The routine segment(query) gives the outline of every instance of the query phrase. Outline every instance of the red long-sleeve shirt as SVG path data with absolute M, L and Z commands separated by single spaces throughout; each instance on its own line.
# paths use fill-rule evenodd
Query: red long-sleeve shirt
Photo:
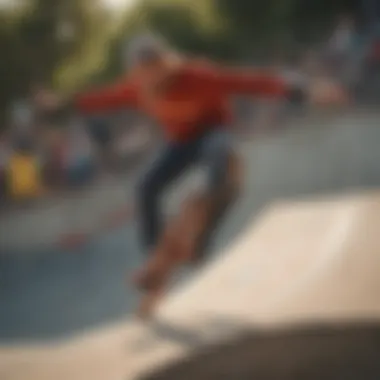
M 84 113 L 115 110 L 125 107 L 133 107 L 141 110 L 156 120 L 162 127 L 168 139 L 176 141 L 185 141 L 196 135 L 204 129 L 212 127 L 225 125 L 231 122 L 231 108 L 229 102 L 229 96 L 243 94 L 264 97 L 283 97 L 287 92 L 288 88 L 285 82 L 279 77 L 258 71 L 249 71 L 245 72 L 220 68 L 206 64 L 185 63 L 173 73 L 169 86 L 155 95 L 147 93 L 135 78 L 131 77 L 113 86 L 78 96 L 76 100 L 77 107 Z

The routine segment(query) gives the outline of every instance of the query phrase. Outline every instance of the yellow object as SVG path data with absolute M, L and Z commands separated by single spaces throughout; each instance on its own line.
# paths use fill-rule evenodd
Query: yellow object
M 23 200 L 37 197 L 41 195 L 43 189 L 42 182 L 38 160 L 35 156 L 15 153 L 10 160 L 8 170 L 8 188 L 11 196 L 16 200 Z

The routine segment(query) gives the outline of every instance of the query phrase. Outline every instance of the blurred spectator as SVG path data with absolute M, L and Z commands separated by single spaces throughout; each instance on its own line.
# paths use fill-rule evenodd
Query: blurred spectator
M 113 171 L 115 167 L 115 155 L 113 149 L 113 144 L 112 121 L 110 115 L 99 116 L 91 117 L 86 120 L 86 124 L 89 136 L 90 136 L 97 152 L 101 158 L 102 164 L 108 171 Z
M 29 139 L 18 139 L 15 143 L 14 150 L 11 154 L 6 172 L 7 187 L 13 200 L 20 201 L 27 201 L 43 194 L 43 183 L 40 165 L 40 161 Z
M 67 126 L 66 136 L 67 142 L 64 157 L 64 167 L 66 172 L 69 185 L 76 186 L 84 185 L 94 178 L 96 165 L 95 153 L 89 137 L 83 125 L 77 119 Z
M 355 45 L 353 72 L 353 86 L 358 99 L 367 103 L 372 103 L 377 104 L 380 91 L 380 25 L 376 25 L 369 32 L 363 34 L 358 37 L 356 47 Z
M 66 185 L 65 181 L 64 170 L 64 158 L 67 142 L 64 137 L 63 130 L 56 128 L 51 128 L 43 133 L 43 148 L 45 160 L 43 171 L 46 184 L 52 189 L 57 190 L 61 190 Z
M 355 29 L 355 22 L 353 18 L 348 15 L 344 15 L 339 18 L 337 25 L 328 43 L 327 51 L 327 55 L 328 63 L 330 68 L 334 74 L 341 74 L 345 67 L 348 61 L 350 60 L 356 32 Z
M 44 122 L 43 117 L 41 116 L 49 114 L 47 111 L 56 109 L 57 104 L 61 101 L 60 97 L 53 91 L 47 87 L 41 84 L 36 84 L 31 87 L 31 101 L 33 105 L 35 111 L 36 117 L 39 123 Z
M 15 102 L 12 106 L 11 111 L 10 119 L 11 127 L 11 136 L 12 140 L 17 146 L 19 139 L 21 144 L 27 141 L 31 144 L 34 139 L 34 133 L 33 128 L 34 124 L 33 115 L 33 109 L 31 105 L 26 98 Z
M 372 37 L 372 40 L 370 44 L 369 49 L 367 60 L 367 68 L 369 76 L 372 77 L 376 76 L 378 72 L 379 74 L 380 68 L 380 25 L 379 25 L 374 29 L 374 33 Z
M 95 143 L 100 150 L 107 149 L 111 141 L 112 137 L 109 122 L 106 117 L 102 117 L 98 116 L 99 117 L 94 117 L 88 120 L 88 127 L 89 133 Z
M 6 197 L 6 169 L 8 164 L 10 152 L 9 142 L 6 139 L 6 137 L 4 133 L 0 135 L 0 203 L 3 203 Z
M 153 143 L 155 146 L 159 144 L 159 138 L 153 139 L 149 126 L 148 121 L 142 118 L 139 120 L 136 119 L 132 129 L 129 125 L 128 131 L 121 131 L 115 140 L 115 144 L 113 144 L 113 149 L 119 163 L 120 170 L 126 171 L 133 170 L 149 152 Z

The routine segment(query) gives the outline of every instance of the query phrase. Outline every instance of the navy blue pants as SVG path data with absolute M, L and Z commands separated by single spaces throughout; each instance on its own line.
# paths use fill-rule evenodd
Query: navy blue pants
M 141 237 L 143 247 L 148 251 L 154 247 L 161 232 L 162 223 L 161 216 L 161 199 L 164 192 L 168 186 L 189 168 L 198 163 L 205 167 L 207 172 L 207 191 L 213 192 L 218 190 L 219 186 L 223 183 L 227 169 L 228 161 L 228 157 L 231 147 L 230 135 L 227 131 L 218 129 L 207 132 L 198 138 L 189 142 L 183 143 L 167 143 L 143 176 L 137 187 L 137 199 Z

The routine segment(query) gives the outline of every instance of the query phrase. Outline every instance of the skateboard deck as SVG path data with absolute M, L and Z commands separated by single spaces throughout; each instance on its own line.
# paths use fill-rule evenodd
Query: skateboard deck
M 240 161 L 235 154 L 231 154 L 228 171 L 225 184 L 218 193 L 211 196 L 201 193 L 192 195 L 184 202 L 179 214 L 168 225 L 154 251 L 144 266 L 134 279 L 134 283 L 142 292 L 142 297 L 136 313 L 142 318 L 148 318 L 153 314 L 157 304 L 166 291 L 171 279 L 172 274 L 183 265 L 188 264 L 196 265 L 202 262 L 208 250 L 208 245 L 214 232 L 224 218 L 228 210 L 237 198 L 241 187 L 242 173 Z

